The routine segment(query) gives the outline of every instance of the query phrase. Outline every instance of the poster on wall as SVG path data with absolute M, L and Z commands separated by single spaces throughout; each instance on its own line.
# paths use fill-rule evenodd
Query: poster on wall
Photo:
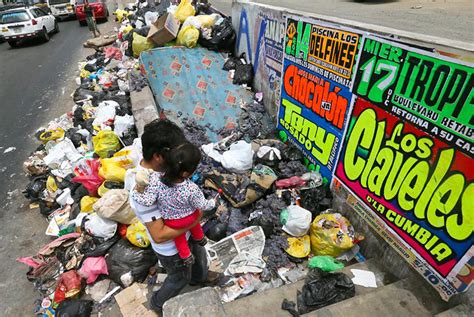
M 254 83 L 256 89 L 263 92 L 264 96 L 264 102 L 270 115 L 276 116 L 276 106 L 280 103 L 281 74 L 283 55 L 283 51 L 285 28 L 285 21 L 282 10 L 272 10 L 264 8 L 255 4 L 249 3 L 243 4 L 233 3 L 233 23 L 237 31 L 237 36 L 235 54 L 239 56 L 244 53 L 247 60 L 253 64 L 255 78 Z
M 474 121 L 473 65 L 467 64 L 373 37 L 367 36 L 363 44 L 353 86 L 354 102 L 350 120 L 336 168 L 334 187 L 336 191 L 342 188 L 349 193 L 347 201 L 377 232 L 438 290 L 444 299 L 467 289 L 474 279 L 473 265 L 474 261 L 474 194 L 473 143 L 472 132 Z
M 347 29 L 343 29 L 295 16 L 287 16 L 283 60 L 281 96 L 278 118 L 278 129 L 287 139 L 303 151 L 308 159 L 322 175 L 326 181 L 331 181 L 347 120 L 347 114 L 350 108 L 352 100 L 351 86 L 362 36 L 357 32 Z
M 374 104 L 415 125 L 420 129 L 444 141 L 460 151 L 472 156 L 474 152 L 473 138 L 474 134 L 474 71 L 472 65 L 458 60 L 448 60 L 396 43 L 389 42 L 375 37 L 367 36 L 361 54 L 353 91 L 358 96 L 363 97 Z

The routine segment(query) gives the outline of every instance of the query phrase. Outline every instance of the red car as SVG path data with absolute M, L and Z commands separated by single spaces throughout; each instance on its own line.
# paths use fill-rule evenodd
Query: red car
M 101 20 L 106 21 L 108 20 L 109 12 L 107 8 L 106 1 L 107 0 L 89 0 L 89 5 L 93 8 L 96 20 L 98 21 Z M 75 7 L 75 11 L 77 19 L 82 26 L 87 25 L 85 12 L 84 11 L 84 0 L 77 0 Z

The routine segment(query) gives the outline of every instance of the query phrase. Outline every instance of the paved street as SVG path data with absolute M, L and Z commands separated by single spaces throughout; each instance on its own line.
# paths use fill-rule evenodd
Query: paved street
M 33 300 L 37 297 L 30 282 L 25 278 L 26 266 L 15 262 L 16 257 L 33 255 L 47 238 L 44 234 L 47 224 L 37 210 L 30 211 L 26 201 L 21 194 L 21 190 L 26 186 L 27 180 L 22 171 L 22 162 L 37 145 L 33 137 L 35 130 L 57 116 L 71 109 L 73 103 L 69 95 L 75 90 L 74 75 L 78 60 L 83 53 L 82 44 L 89 36 L 87 28 L 81 27 L 75 20 L 60 23 L 60 33 L 52 36 L 50 42 L 42 43 L 35 41 L 16 49 L 11 49 L 7 43 L 0 44 L 0 175 L 3 179 L 0 183 L 0 218 L 2 225 L 0 233 L 0 257 L 2 261 L 0 268 L 0 293 L 2 297 L 0 308 L 1 316 L 32 316 Z M 4 153 L 9 147 L 16 147 L 10 152 Z

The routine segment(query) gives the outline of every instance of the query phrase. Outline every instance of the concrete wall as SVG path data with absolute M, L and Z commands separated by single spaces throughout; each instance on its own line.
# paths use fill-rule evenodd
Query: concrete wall
M 400 278 L 410 275 L 413 268 L 429 282 L 445 300 L 466 289 L 472 280 L 473 244 L 472 228 L 463 231 L 474 216 L 474 208 L 468 200 L 461 199 L 461 195 L 468 196 L 473 187 L 473 171 L 468 168 L 473 162 L 472 121 L 472 91 L 468 78 L 474 78 L 473 63 L 465 62 L 474 60 L 474 44 L 466 43 L 325 16 L 316 15 L 244 1 L 233 1 L 232 18 L 237 32 L 236 55 L 245 52 L 254 66 L 255 74 L 254 87 L 264 93 L 266 108 L 290 141 L 304 152 L 312 164 L 332 186 L 335 197 L 335 207 L 348 216 L 358 229 L 365 233 L 366 239 L 362 244 L 364 252 L 368 257 L 382 258 L 388 269 Z M 422 199 L 421 189 L 427 198 L 428 179 L 441 164 L 437 163 L 442 154 L 453 150 L 452 159 L 445 162 L 454 178 L 464 179 L 454 187 L 461 189 L 457 197 L 452 196 L 457 205 L 442 209 L 446 217 L 439 216 L 432 205 L 417 204 L 417 212 L 400 196 L 389 198 L 376 187 L 384 182 L 394 170 L 385 168 L 394 162 L 392 155 L 400 155 L 402 162 L 421 163 L 404 175 L 407 186 L 418 185 L 418 189 L 411 188 L 408 192 L 413 195 L 412 204 Z M 455 98 L 448 107 L 435 107 L 414 99 L 416 94 L 425 96 L 423 88 L 440 89 L 444 81 L 433 75 L 439 66 L 449 70 L 451 77 L 457 68 L 462 74 L 459 82 L 448 84 L 450 93 L 465 92 L 468 98 Z M 323 46 L 331 40 L 352 37 L 352 62 L 343 67 L 321 56 L 330 52 L 305 47 L 305 36 L 308 43 Z M 400 149 L 395 143 L 408 141 L 404 135 L 413 135 L 414 142 L 429 142 L 425 155 L 419 155 L 412 151 Z M 402 105 L 400 89 L 404 84 L 412 85 L 416 78 L 421 81 L 423 71 L 427 74 L 420 90 Z M 377 174 L 368 168 L 365 177 L 353 172 L 343 160 L 347 155 L 349 164 L 364 157 L 363 162 L 378 169 Z M 378 141 L 357 141 L 357 133 L 367 138 L 372 123 L 374 127 L 381 127 Z M 420 70 L 420 76 L 406 72 L 415 59 L 419 61 L 413 69 Z M 394 53 L 392 57 L 374 48 L 377 44 Z M 316 106 L 317 86 L 325 91 Z M 343 104 L 339 120 L 335 119 L 336 105 Z M 379 87 L 388 74 L 392 74 L 385 89 Z M 355 152 L 346 151 L 350 142 L 357 142 Z M 417 112 L 405 111 L 407 106 L 421 106 Z M 434 61 L 428 68 L 422 68 L 423 60 Z M 290 74 L 282 87 L 282 73 Z M 453 125 L 462 126 L 462 132 L 452 130 Z M 386 149 L 379 156 L 377 143 Z M 339 35 L 328 35 L 321 31 L 335 31 Z M 446 200 L 452 191 L 445 191 L 442 200 Z M 464 225 L 464 229 L 452 227 L 454 223 Z M 373 174 L 371 186 L 364 180 L 369 178 Z M 462 218 L 446 220 L 462 213 Z M 436 193 L 428 202 L 435 201 Z M 425 116 L 428 109 L 432 117 Z M 395 226 L 395 215 L 399 221 Z M 291 76 L 290 70 L 297 69 Z

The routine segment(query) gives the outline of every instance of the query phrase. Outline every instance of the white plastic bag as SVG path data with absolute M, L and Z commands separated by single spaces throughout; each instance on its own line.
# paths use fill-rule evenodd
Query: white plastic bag
M 159 14 L 157 12 L 153 12 L 149 11 L 147 12 L 146 12 L 144 16 L 145 18 L 145 22 L 147 26 L 149 26 L 157 21 Z
M 291 205 L 287 208 L 288 214 L 288 218 L 285 224 L 282 229 L 289 234 L 296 237 L 300 237 L 306 234 L 310 228 L 312 215 L 311 212 L 299 206 L 295 205 Z
M 230 145 L 229 150 L 221 154 L 213 148 L 217 145 L 215 143 L 211 144 L 203 145 L 202 148 L 205 153 L 216 161 L 221 163 L 223 167 L 232 172 L 240 173 L 247 171 L 252 168 L 253 160 L 253 152 L 251 144 L 241 140 Z
M 134 126 L 134 120 L 133 116 L 129 115 L 126 115 L 122 116 L 117 116 L 115 117 L 114 126 L 114 131 L 119 137 L 123 137 L 125 132 L 129 130 L 130 128 Z
M 232 172 L 244 172 L 252 168 L 253 158 L 253 151 L 250 143 L 241 140 L 231 145 L 228 151 L 224 152 L 222 155 L 222 162 L 223 167 Z
M 76 149 L 74 145 L 70 139 L 66 138 L 64 140 L 56 144 L 48 151 L 48 155 L 42 158 L 46 165 L 52 169 L 57 169 L 60 167 L 64 160 L 68 160 L 70 162 L 76 162 L 82 157 Z
M 101 130 L 105 129 L 106 126 L 110 126 L 112 124 L 116 114 L 116 107 L 120 107 L 118 103 L 114 101 L 102 101 L 98 106 L 96 110 L 95 118 L 92 124 L 95 126 L 100 127 Z
M 111 238 L 114 236 L 117 229 L 117 222 L 110 220 L 102 218 L 95 213 L 91 214 L 87 214 L 86 217 L 85 228 L 88 233 L 95 237 L 105 238 L 106 240 Z

